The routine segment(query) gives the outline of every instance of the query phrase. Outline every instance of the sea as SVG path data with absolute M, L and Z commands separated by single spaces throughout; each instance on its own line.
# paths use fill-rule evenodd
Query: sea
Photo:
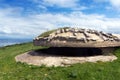
M 32 39 L 18 39 L 14 38 L 16 39 L 12 38 L 3 38 L 5 39 L 0 39 L 0 47 L 2 47 L 10 45 L 19 44 L 28 42 L 32 42 Z

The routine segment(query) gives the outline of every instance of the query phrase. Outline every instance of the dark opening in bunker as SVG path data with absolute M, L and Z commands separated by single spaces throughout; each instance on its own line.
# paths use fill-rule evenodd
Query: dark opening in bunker
M 80 56 L 78 57 L 83 56 L 91 56 L 102 55 L 102 50 L 98 48 L 78 48 L 74 47 L 76 48 L 72 47 L 49 47 L 51 48 L 44 49 L 36 50 L 37 53 L 42 53 L 56 56 L 68 56 L 69 57 L 74 56 L 72 57 L 77 57 Z

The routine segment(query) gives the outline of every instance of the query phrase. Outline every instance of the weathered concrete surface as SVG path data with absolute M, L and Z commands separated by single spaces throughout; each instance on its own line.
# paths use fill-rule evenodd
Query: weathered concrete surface
M 33 41 L 34 45 L 38 46 L 42 46 L 55 47 L 99 47 L 97 48 L 102 47 L 119 47 L 120 46 L 120 42 L 114 42 L 116 41 L 112 42 L 110 41 L 96 42 L 86 43 L 78 42 L 74 42 L 70 41 L 72 42 L 62 41 L 51 41 L 49 42 L 47 41 L 35 40 Z
M 82 57 L 64 57 L 51 55 L 47 54 L 39 53 L 32 51 L 28 52 L 27 52 L 19 55 L 15 57 L 16 62 L 21 62 L 25 63 L 39 66 L 44 65 L 49 66 L 47 67 L 52 66 L 67 66 L 78 63 L 93 62 L 101 61 L 104 62 L 110 61 L 110 62 L 117 59 L 117 57 L 113 55 L 105 56 L 104 55 L 96 56 Z
M 85 29 L 84 29 L 68 28 L 66 29 L 60 29 L 50 34 L 46 37 L 38 37 L 33 40 L 34 45 L 38 46 L 42 46 L 57 47 L 119 47 L 120 45 L 120 36 L 119 34 L 115 34 L 105 33 L 101 31 L 101 32 L 95 30 Z
M 116 48 L 110 47 L 106 47 L 104 48 L 100 48 L 102 52 L 103 55 L 112 55 L 115 49 Z

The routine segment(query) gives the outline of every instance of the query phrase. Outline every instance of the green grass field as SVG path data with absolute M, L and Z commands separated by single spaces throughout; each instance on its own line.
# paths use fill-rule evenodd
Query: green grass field
M 15 56 L 22 53 L 32 50 L 38 49 L 42 49 L 44 47 L 35 47 L 31 44 L 33 43 L 24 43 L 26 44 L 22 44 L 10 46 L 0 48 L 0 80 L 120 80 L 120 49 L 118 49 L 115 51 L 115 55 L 119 58 L 115 61 L 111 62 L 104 62 L 106 63 L 101 62 L 93 63 L 75 64 L 71 66 L 67 67 L 52 67 L 38 66 L 40 67 L 25 64 L 21 63 L 16 63 L 15 60 Z

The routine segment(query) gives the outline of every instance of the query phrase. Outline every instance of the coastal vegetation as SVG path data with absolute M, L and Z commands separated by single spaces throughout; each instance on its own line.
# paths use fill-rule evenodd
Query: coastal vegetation
M 0 80 L 119 80 L 120 78 L 120 48 L 116 49 L 117 50 L 113 53 L 118 57 L 118 59 L 112 62 L 103 62 L 91 63 L 75 64 L 68 67 L 53 67 L 55 66 L 49 67 L 45 67 L 44 65 L 40 66 L 27 65 L 26 63 L 22 63 L 18 62 L 15 61 L 15 56 L 19 55 L 20 54 L 24 53 L 28 51 L 42 49 L 46 47 L 37 46 L 37 47 L 32 45 L 34 44 L 31 42 L 28 43 L 18 44 L 10 46 L 2 47 L 0 49 Z

